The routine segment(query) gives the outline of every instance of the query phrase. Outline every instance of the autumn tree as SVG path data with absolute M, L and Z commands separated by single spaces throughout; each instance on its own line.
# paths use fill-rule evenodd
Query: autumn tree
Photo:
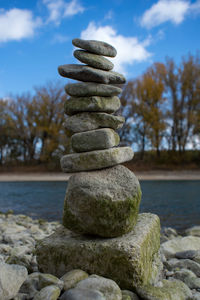
M 165 82 L 167 91 L 167 95 L 170 101 L 171 105 L 168 111 L 168 116 L 170 119 L 170 125 L 171 149 L 174 151 L 179 150 L 179 154 L 180 153 L 184 152 L 187 144 L 192 136 L 193 132 L 195 116 L 195 111 L 199 103 L 200 96 L 199 92 L 200 78 L 200 61 L 198 55 L 196 56 L 189 55 L 188 57 L 182 59 L 180 66 L 178 67 L 172 59 L 167 59 L 166 64 Z

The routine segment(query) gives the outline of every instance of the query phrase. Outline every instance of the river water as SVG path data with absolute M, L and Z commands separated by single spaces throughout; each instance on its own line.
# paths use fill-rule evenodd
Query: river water
M 161 226 L 170 226 L 180 230 L 187 228 L 194 225 L 200 225 L 200 181 L 140 181 L 143 195 L 140 207 L 140 212 L 150 212 L 158 214 L 161 220 Z M 10 209 L 14 210 L 15 213 L 26 214 L 34 218 L 41 218 L 49 220 L 61 220 L 62 214 L 63 204 L 67 183 L 55 181 L 56 182 L 0 182 L 0 211 L 4 212 Z

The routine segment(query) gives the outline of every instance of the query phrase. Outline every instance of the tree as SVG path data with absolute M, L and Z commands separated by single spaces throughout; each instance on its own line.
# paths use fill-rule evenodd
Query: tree
M 64 141 L 63 138 L 63 133 L 64 129 L 63 125 L 64 119 L 64 102 L 66 99 L 66 95 L 64 92 L 63 86 L 57 83 L 51 83 L 51 82 L 46 85 L 47 86 L 35 88 L 35 95 L 32 101 L 35 103 L 36 111 L 35 121 L 38 132 L 40 144 L 40 153 L 39 155 L 40 161 L 47 162 L 58 152 L 63 150 L 62 147 Z

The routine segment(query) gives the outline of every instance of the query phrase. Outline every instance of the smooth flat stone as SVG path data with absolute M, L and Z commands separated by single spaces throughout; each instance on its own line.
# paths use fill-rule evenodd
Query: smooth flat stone
M 120 107 L 121 103 L 119 98 L 117 96 L 109 97 L 92 96 L 88 97 L 72 97 L 64 102 L 64 110 L 66 114 L 71 115 L 82 112 L 98 112 L 113 113 L 117 111 Z
M 104 70 L 108 71 L 113 69 L 114 65 L 112 62 L 105 58 L 99 55 L 95 54 L 93 54 L 89 52 L 82 50 L 75 50 L 74 53 L 73 52 L 75 58 L 76 58 L 83 63 L 84 63 L 90 66 L 95 68 Z
M 111 45 L 107 43 L 101 41 L 93 40 L 85 40 L 77 38 L 72 40 L 72 44 L 75 46 L 83 49 L 96 54 L 111 57 L 115 57 L 117 54 L 117 52 L 115 48 Z
M 108 300 L 104 296 L 100 291 L 89 288 L 90 289 L 82 288 L 76 288 L 78 287 L 71 289 L 67 291 L 61 296 L 60 300 Z
M 161 263 L 158 254 L 160 246 L 160 224 L 158 216 L 148 213 L 139 214 L 137 223 L 131 232 L 120 237 L 108 239 L 109 238 L 96 238 L 84 235 L 76 234 L 62 226 L 53 234 L 38 242 L 36 250 L 37 259 L 40 271 L 53 274 L 59 278 L 68 271 L 75 269 L 80 269 L 84 270 L 90 274 L 97 274 L 112 279 L 119 285 L 121 289 L 128 289 L 132 290 L 136 285 L 144 285 L 156 282 L 160 273 Z
M 65 92 L 71 96 L 81 97 L 88 96 L 102 96 L 107 97 L 115 96 L 121 93 L 122 91 L 122 89 L 116 86 L 109 85 L 105 84 L 100 84 L 94 83 L 87 82 L 83 83 L 77 83 L 67 84 L 65 87 Z
M 83 132 L 74 134 L 71 138 L 71 143 L 72 147 L 75 152 L 83 152 L 95 150 L 99 150 L 111 148 L 118 145 L 120 141 L 120 137 L 119 136 L 113 129 L 109 128 L 102 128 L 104 129 L 100 129 Z
M 126 82 L 125 78 L 122 74 L 115 72 L 111 71 L 107 71 L 96 69 L 85 65 L 65 64 L 67 65 L 62 65 L 58 67 L 58 71 L 61 76 L 81 81 L 88 82 L 93 82 L 109 84 L 122 84 Z
M 125 119 L 121 116 L 117 116 L 105 113 L 88 112 L 84 112 L 72 116 L 67 118 L 64 125 L 67 130 L 72 133 L 82 132 L 96 129 L 101 128 L 111 128 L 115 130 L 119 129 L 123 126 Z
M 132 148 L 128 147 L 119 147 L 115 148 L 112 148 L 103 150 L 89 151 L 91 152 L 75 153 L 66 155 L 61 158 L 61 167 L 63 171 L 67 173 L 83 171 L 94 170 L 101 169 L 109 167 L 128 161 L 132 159 L 134 155 Z
M 137 222 L 139 206 L 141 199 L 141 191 L 139 183 L 134 173 L 122 165 L 119 165 L 114 167 L 91 172 L 81 172 L 71 176 L 69 180 L 64 204 L 63 219 L 63 225 L 74 232 L 104 237 L 114 237 L 121 236 L 131 231 L 136 223 Z

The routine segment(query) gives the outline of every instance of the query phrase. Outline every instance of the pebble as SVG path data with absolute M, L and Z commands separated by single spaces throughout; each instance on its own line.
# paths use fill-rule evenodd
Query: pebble
M 67 65 L 62 65 L 58 67 L 58 71 L 61 76 L 81 81 L 86 82 L 92 82 L 108 84 L 122 84 L 126 82 L 125 78 L 122 74 L 112 71 L 106 71 L 98 69 L 88 66 L 84 65 L 66 64 Z
M 60 294 L 60 288 L 59 290 L 58 286 L 54 285 L 50 285 L 42 289 L 38 292 L 35 295 L 33 299 L 34 300 L 57 300 Z
M 84 63 L 90 66 L 95 68 L 104 70 L 108 71 L 113 69 L 114 66 L 112 62 L 105 58 L 99 55 L 95 54 L 93 54 L 89 52 L 82 50 L 75 50 L 73 54 L 74 54 L 75 58 L 76 58 L 83 63 Z
M 71 134 L 81 132 L 98 129 L 99 128 L 107 128 L 105 127 L 111 128 L 115 130 L 120 129 L 123 125 L 125 120 L 124 117 L 118 116 L 113 115 L 105 113 L 98 113 L 94 112 L 92 113 L 85 112 L 70 116 L 72 117 L 67 117 L 64 126 Z
M 66 114 L 71 115 L 76 114 L 82 112 L 98 112 L 113 113 L 117 111 L 120 107 L 121 103 L 120 104 L 120 100 L 117 96 L 109 97 L 92 96 L 88 97 L 72 97 L 64 102 L 64 110 Z
M 94 289 L 78 288 L 73 288 L 75 289 L 71 289 L 65 292 L 60 299 L 61 300 L 106 300 L 106 299 L 103 294 L 99 291 Z
M 115 96 L 121 93 L 122 91 L 122 89 L 116 86 L 111 85 L 94 83 L 90 82 L 85 82 L 83 83 L 71 83 L 66 85 L 65 88 L 66 93 L 70 95 L 71 96 L 81 97 L 94 96 L 99 96 L 108 97 Z
M 28 275 L 27 269 L 24 267 L 20 265 L 11 264 L 7 264 L 1 261 L 0 266 L 0 299 L 8 300 L 16 296 L 21 286 L 26 279 Z
M 74 288 L 77 283 L 82 280 L 87 278 L 89 276 L 86 272 L 79 269 L 75 269 L 68 272 L 60 278 L 64 283 L 64 287 L 63 287 L 65 291 L 69 289 L 70 289 Z
M 132 159 L 134 155 L 132 148 L 128 147 L 116 147 L 118 148 L 113 148 L 101 150 L 96 150 L 88 152 L 76 153 L 65 155 L 62 157 L 60 161 L 62 170 L 67 173 L 78 172 L 83 171 L 96 170 L 114 166 L 121 163 L 128 161 Z
M 71 143 L 72 147 L 75 152 L 82 152 L 96 150 L 100 150 L 104 149 L 111 148 L 118 145 L 120 141 L 120 137 L 119 136 L 113 129 L 109 128 L 102 128 L 104 129 L 100 129 L 83 132 L 74 134 L 71 139 Z
M 96 54 L 105 56 L 114 57 L 117 55 L 117 52 L 115 48 L 109 44 L 101 41 L 91 40 L 85 40 L 77 38 L 76 38 L 72 40 L 72 44 L 75 46 Z
M 79 288 L 87 289 L 96 290 L 100 291 L 104 296 L 106 300 L 122 300 L 122 293 L 119 287 L 113 280 L 105 278 L 101 276 L 96 275 L 92 275 L 78 283 L 76 287 Z

